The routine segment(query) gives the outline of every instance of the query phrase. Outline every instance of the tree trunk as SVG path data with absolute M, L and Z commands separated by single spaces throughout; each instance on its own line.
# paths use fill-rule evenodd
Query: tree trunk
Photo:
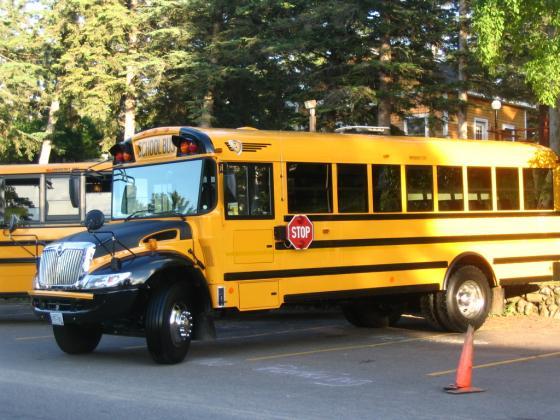
M 53 99 L 49 108 L 49 112 L 46 130 L 45 131 L 45 137 L 42 143 L 39 158 L 39 164 L 48 164 L 52 147 L 52 137 L 54 133 L 56 124 L 58 117 L 57 113 L 58 113 L 60 107 L 60 103 L 58 93 L 56 91 Z
M 387 66 L 392 61 L 392 55 L 389 35 L 385 35 L 382 42 L 379 59 L 382 66 L 379 77 L 379 88 L 380 96 L 378 99 L 378 125 L 384 127 L 391 127 L 391 117 L 392 107 L 391 100 L 388 94 L 392 80 L 392 78 L 388 71 L 384 71 L 384 66 Z
M 458 98 L 461 102 L 457 113 L 458 133 L 460 139 L 466 139 L 468 136 L 466 110 L 467 112 L 467 92 L 464 87 L 464 85 L 467 79 L 466 74 L 466 56 L 468 48 L 467 41 L 468 34 L 467 31 L 467 0 L 459 0 L 459 43 L 458 66 L 458 80 L 461 86 L 458 94 Z
M 125 140 L 132 137 L 135 132 L 135 115 L 137 95 L 135 84 L 136 70 L 133 65 L 128 65 L 126 69 L 126 90 L 124 104 L 124 115 L 125 119 L 124 128 L 124 138 Z M 128 34 L 128 42 L 129 56 L 134 57 L 137 51 L 137 44 L 138 30 L 135 22 L 133 23 Z M 129 13 L 133 16 L 135 15 L 137 7 L 137 0 L 129 0 L 128 5 Z
M 201 113 L 199 123 L 200 127 L 208 128 L 212 126 L 212 122 L 214 109 L 214 95 L 215 83 L 211 76 L 209 77 L 207 90 L 203 99 Z M 211 44 L 214 44 L 221 29 L 221 15 L 216 13 L 215 20 L 212 26 L 211 40 Z M 210 49 L 210 55 L 209 60 L 213 67 L 217 65 L 217 59 Z
M 557 101 L 555 108 L 549 106 L 549 135 L 550 147 L 555 153 L 560 154 L 560 97 Z

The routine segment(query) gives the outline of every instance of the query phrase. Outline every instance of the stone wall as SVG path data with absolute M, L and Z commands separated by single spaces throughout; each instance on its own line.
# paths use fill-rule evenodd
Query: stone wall
M 548 282 L 546 283 L 525 285 L 525 286 L 510 287 L 505 289 L 506 299 L 505 304 L 505 315 L 539 315 L 556 319 L 560 319 L 560 282 Z

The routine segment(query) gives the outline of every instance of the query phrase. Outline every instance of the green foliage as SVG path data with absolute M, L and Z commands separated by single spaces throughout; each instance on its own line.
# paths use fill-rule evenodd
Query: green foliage
M 478 52 L 483 63 L 495 73 L 508 64 L 513 63 L 520 66 L 522 73 L 540 102 L 554 107 L 560 95 L 560 0 L 543 1 L 539 0 L 477 0 L 475 4 L 473 25 L 478 37 Z

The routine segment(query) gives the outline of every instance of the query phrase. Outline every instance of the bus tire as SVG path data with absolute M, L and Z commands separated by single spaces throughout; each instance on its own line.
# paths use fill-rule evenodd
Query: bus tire
M 471 265 L 466 265 L 459 268 L 451 275 L 447 289 L 442 293 L 436 296 L 437 300 L 437 311 L 442 322 L 447 330 L 457 332 L 465 332 L 470 324 L 476 329 L 480 328 L 485 321 L 490 311 L 492 302 L 492 293 L 486 276 L 478 267 Z
M 420 311 L 421 315 L 432 328 L 439 330 L 444 329 L 439 320 L 436 309 L 436 300 L 435 293 L 428 293 L 421 296 L 420 301 Z
M 193 329 L 193 318 L 189 290 L 184 283 L 177 282 L 168 287 L 164 287 L 157 290 L 148 302 L 145 325 L 147 347 L 154 361 L 161 364 L 175 364 L 183 361 L 189 350 Z
M 62 351 L 68 354 L 76 355 L 77 354 L 85 354 L 94 351 L 99 343 L 102 336 L 102 329 L 100 325 L 85 326 L 81 325 L 71 325 L 58 326 L 54 325 L 53 328 L 53 333 L 57 344 Z

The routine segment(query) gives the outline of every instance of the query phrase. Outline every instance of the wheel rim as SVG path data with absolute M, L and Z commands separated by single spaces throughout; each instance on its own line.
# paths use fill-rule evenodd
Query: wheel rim
M 170 328 L 171 338 L 175 345 L 179 345 L 189 340 L 192 332 L 192 316 L 184 303 L 175 303 L 171 309 L 169 324 Z
M 470 319 L 476 318 L 482 311 L 485 303 L 483 292 L 480 286 L 474 280 L 467 280 L 460 286 L 455 296 L 458 310 L 465 318 Z

